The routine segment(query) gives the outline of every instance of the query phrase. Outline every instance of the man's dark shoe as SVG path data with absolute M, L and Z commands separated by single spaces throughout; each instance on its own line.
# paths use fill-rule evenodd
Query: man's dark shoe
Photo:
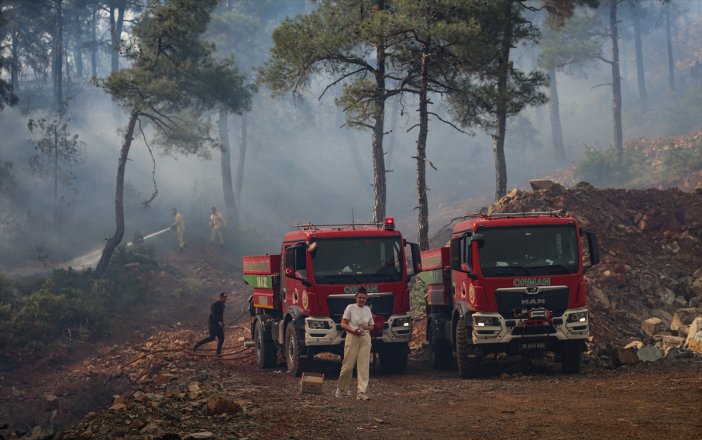
M 198 346 L 199 345 L 195 344 L 192 350 L 193 352 L 197 351 Z

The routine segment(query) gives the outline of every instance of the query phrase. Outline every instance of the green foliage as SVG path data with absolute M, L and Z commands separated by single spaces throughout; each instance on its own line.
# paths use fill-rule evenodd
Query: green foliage
M 244 77 L 236 68 L 231 59 L 221 60 L 216 59 L 213 45 L 202 41 L 199 37 L 206 29 L 211 13 L 217 2 L 213 0 L 174 0 L 166 3 L 152 2 L 134 30 L 134 38 L 131 44 L 124 49 L 126 57 L 132 61 L 132 67 L 114 73 L 101 83 L 115 99 L 128 109 L 150 120 L 156 127 L 161 140 L 160 144 L 182 153 L 197 153 L 216 137 L 209 134 L 210 127 L 206 122 L 209 116 L 207 112 L 220 106 L 237 113 L 249 109 L 251 104 L 251 87 L 244 85 Z
M 109 307 L 118 310 L 126 310 L 135 304 L 144 300 L 145 285 L 139 275 L 143 273 L 158 270 L 160 266 L 153 256 L 153 250 L 139 245 L 128 246 L 122 246 L 118 247 L 111 260 L 105 277 L 95 281 L 90 285 L 96 294 L 105 296 Z
M 11 351 L 40 355 L 43 349 L 62 341 L 91 340 L 105 335 L 109 329 L 109 316 L 116 311 L 128 312 L 131 308 L 144 304 L 145 284 L 140 274 L 160 268 L 153 256 L 153 251 L 137 246 L 117 248 L 105 277 L 95 280 L 90 272 L 78 272 L 71 269 L 55 270 L 38 288 L 35 281 L 24 285 L 10 284 L 0 276 L 0 340 L 5 356 Z
M 599 186 L 614 187 L 647 187 L 668 186 L 672 182 L 679 181 L 682 176 L 691 176 L 702 170 L 702 140 L 698 140 L 693 145 L 670 145 L 658 151 L 651 151 L 645 152 L 629 148 L 624 150 L 621 164 L 617 163 L 615 149 L 599 150 L 586 145 L 585 159 L 574 167 L 574 176 L 576 180 L 584 180 Z
M 105 327 L 105 310 L 101 305 L 99 299 L 92 297 L 89 292 L 76 288 L 69 288 L 57 289 L 53 279 L 49 278 L 41 289 L 30 295 L 25 303 L 13 318 L 13 340 L 17 346 L 24 347 L 41 348 L 56 339 L 63 337 L 71 337 L 75 335 L 86 334 L 82 329 L 89 329 L 88 335 L 98 332 Z
M 466 42 L 454 49 L 464 60 L 454 80 L 453 92 L 448 98 L 454 118 L 462 126 L 468 128 L 477 126 L 487 129 L 495 129 L 500 115 L 510 117 L 517 114 L 528 106 L 539 105 L 547 102 L 547 97 L 540 89 L 548 83 L 546 77 L 542 72 L 535 70 L 528 72 L 520 71 L 509 58 L 509 52 L 505 52 L 506 48 L 512 48 L 519 44 L 538 40 L 539 32 L 535 25 L 525 17 L 525 11 L 519 2 L 481 2 L 477 1 L 472 9 L 473 19 L 480 28 L 480 45 L 470 42 Z
M 426 306 L 427 286 L 424 282 L 419 279 L 416 279 L 411 289 L 410 294 L 410 310 L 413 315 L 420 314 L 424 313 Z
M 664 180 L 668 180 L 673 177 L 690 175 L 701 170 L 702 170 L 702 138 L 696 144 L 690 147 L 680 146 L 674 145 L 665 151 L 661 158 L 662 164 L 662 176 Z
M 548 69 L 550 67 L 561 69 L 569 65 L 595 61 L 602 53 L 602 37 L 594 34 L 593 29 L 598 25 L 597 16 L 580 16 L 569 20 L 560 28 L 556 30 L 547 27 L 543 29 L 539 47 L 539 54 L 536 62 L 540 67 Z
M 71 135 L 67 129 L 67 123 L 57 120 L 49 121 L 43 118 L 37 120 L 29 119 L 27 128 L 33 133 L 38 129 L 40 137 L 35 143 L 35 153 L 30 159 L 30 166 L 34 174 L 44 176 L 48 174 L 66 186 L 71 187 L 75 178 L 70 168 L 84 162 L 86 158 L 85 143 L 79 140 L 79 136 L 75 134 Z
M 586 146 L 585 159 L 576 165 L 574 174 L 577 179 L 596 183 L 602 186 L 612 187 L 633 186 L 643 176 L 647 175 L 651 169 L 642 153 L 629 150 L 625 150 L 623 154 L 621 164 L 617 160 L 616 150 L 612 148 L 605 150 L 599 150 L 590 146 Z

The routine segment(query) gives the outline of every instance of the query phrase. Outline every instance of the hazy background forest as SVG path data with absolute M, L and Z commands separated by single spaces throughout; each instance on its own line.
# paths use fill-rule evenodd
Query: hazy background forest
M 102 247 L 114 229 L 115 172 L 128 115 L 96 81 L 130 65 L 118 47 L 132 38 L 132 31 L 146 7 L 146 0 L 1 0 L 3 106 L 0 119 L 0 271 L 54 265 Z M 274 252 L 284 231 L 301 222 L 330 223 L 371 221 L 373 206 L 373 167 L 371 159 L 371 131 L 346 128 L 346 115 L 334 100 L 342 96 L 341 84 L 330 88 L 320 97 L 334 78 L 320 73 L 295 97 L 289 94 L 275 98 L 264 84 L 252 94 L 250 110 L 228 116 L 228 132 L 236 207 L 226 244 L 242 252 Z M 702 0 L 626 0 L 618 2 L 623 141 L 637 138 L 675 136 L 702 129 Z M 628 182 L 597 181 L 583 164 L 606 158 L 612 146 L 612 75 L 609 63 L 600 60 L 611 55 L 610 40 L 603 36 L 609 20 L 609 0 L 596 8 L 578 6 L 570 24 L 590 16 L 588 32 L 601 55 L 556 65 L 559 105 L 565 158 L 555 159 L 549 104 L 529 107 L 508 119 L 506 141 L 507 189 L 528 187 L 528 180 L 575 166 L 573 180 L 587 180 L 595 186 L 624 185 Z M 220 152 L 215 146 L 187 156 L 152 142 L 153 126 L 143 126 L 149 150 L 139 129 L 135 133 L 125 176 L 125 243 L 137 233 L 145 235 L 172 225 L 174 207 L 184 214 L 187 240 L 207 239 L 209 207 L 224 209 Z M 491 132 L 477 127 L 465 129 L 471 136 L 433 117 L 429 125 L 427 144 L 427 177 L 430 235 L 454 216 L 495 200 L 495 167 Z M 247 85 L 256 83 L 256 72 L 269 58 L 273 31 L 288 17 L 312 13 L 319 5 L 301 0 L 233 0 L 220 2 L 203 37 L 215 43 L 219 57 L 232 56 Z M 416 172 L 417 98 L 405 95 L 388 99 L 385 108 L 385 164 L 387 172 L 387 215 L 394 216 L 401 229 L 411 240 L 417 237 L 417 176 Z M 547 26 L 546 12 L 537 10 L 542 2 L 534 1 L 524 15 L 541 30 L 540 41 L 524 41 L 512 50 L 511 60 L 524 72 L 545 71 L 542 54 L 564 33 L 576 31 L 567 24 L 557 32 Z M 446 96 L 430 92 L 432 111 L 450 123 L 452 116 Z M 177 247 L 170 233 L 151 240 L 155 246 L 173 250 Z M 637 34 L 640 40 L 645 87 L 642 91 L 637 62 Z M 156 189 L 159 193 L 147 208 L 143 204 Z M 216 125 L 219 118 L 215 112 L 210 120 Z

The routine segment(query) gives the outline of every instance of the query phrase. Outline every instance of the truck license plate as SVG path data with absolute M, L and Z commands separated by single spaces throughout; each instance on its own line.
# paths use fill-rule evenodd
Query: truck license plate
M 520 344 L 520 349 L 523 350 L 539 350 L 544 349 L 546 348 L 546 344 L 542 342 L 526 342 Z

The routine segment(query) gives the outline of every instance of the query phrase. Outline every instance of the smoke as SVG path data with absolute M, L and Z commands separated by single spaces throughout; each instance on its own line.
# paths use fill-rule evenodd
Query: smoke
M 275 252 L 283 234 L 297 223 L 367 222 L 371 217 L 373 201 L 371 150 L 371 132 L 343 128 L 345 115 L 333 102 L 335 88 L 319 100 L 326 83 L 319 78 L 297 104 L 291 98 L 272 99 L 264 88 L 255 95 L 252 111 L 248 115 L 248 139 L 241 197 L 237 201 L 240 234 L 258 240 L 257 252 Z M 52 116 L 29 107 L 5 108 L 0 119 L 3 138 L 0 147 L 0 166 L 8 161 L 18 188 L 0 193 L 0 272 L 27 265 L 37 269 L 58 264 L 101 248 L 115 229 L 114 208 L 116 166 L 127 116 L 104 92 L 85 81 L 70 88 L 68 130 L 86 143 L 87 161 L 73 169 L 78 181 L 76 193 L 62 193 L 71 208 L 59 230 L 54 227 L 52 182 L 31 173 L 28 163 L 35 142 L 26 127 L 28 119 Z M 158 196 L 147 209 L 141 204 L 154 192 L 152 158 L 141 136 L 137 131 L 127 166 L 125 186 L 125 244 L 137 234 L 146 235 L 172 225 L 174 206 L 185 216 L 186 241 L 209 238 L 208 218 L 210 207 L 224 208 L 218 150 L 212 151 L 210 159 L 166 155 L 153 146 Z M 429 124 L 427 181 L 429 189 L 430 235 L 457 215 L 475 211 L 493 200 L 495 180 L 491 135 L 480 130 L 472 137 L 434 119 Z M 610 82 L 608 67 L 602 63 L 589 69 L 586 77 L 559 74 L 561 117 L 569 162 L 581 160 L 585 145 L 608 148 L 611 143 L 611 88 L 599 85 Z M 405 97 L 403 108 L 392 101 L 387 102 L 385 147 L 387 167 L 387 214 L 395 217 L 397 225 L 410 240 L 416 238 L 416 129 L 416 101 Z M 509 121 L 507 146 L 508 188 L 528 186 L 528 180 L 554 172 L 548 111 L 543 107 L 528 109 Z M 679 133 L 681 129 L 674 114 L 653 124 L 635 123 L 639 115 L 631 39 L 623 40 L 624 84 L 625 138 Z M 665 74 L 658 57 L 663 53 L 662 29 L 655 29 L 646 37 L 650 101 L 665 105 L 673 99 L 657 86 Z M 229 122 L 233 172 L 238 159 L 240 117 L 232 115 Z M 161 250 L 176 250 L 174 235 L 165 232 L 146 243 Z M 443 98 L 434 96 L 432 110 L 450 120 Z M 266 51 L 257 51 L 258 57 L 239 55 L 249 67 L 262 63 Z M 697 129 L 702 125 L 702 105 L 698 102 L 689 118 L 694 121 L 698 110 Z M 271 35 L 263 33 L 254 48 L 269 47 Z M 514 60 L 527 66 L 532 60 L 518 50 Z M 284 15 L 278 15 L 266 27 L 269 31 Z M 699 6 L 694 12 L 690 20 L 699 19 Z M 696 80 L 680 75 L 680 82 Z

